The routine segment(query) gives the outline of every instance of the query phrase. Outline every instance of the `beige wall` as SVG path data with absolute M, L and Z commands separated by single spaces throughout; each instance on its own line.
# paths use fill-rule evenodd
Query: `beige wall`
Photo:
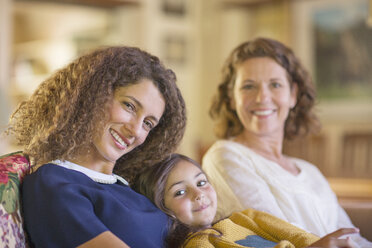
M 54 5 L 43 3 L 6 0 L 1 2 L 1 11 L 7 14 L 1 16 L 1 31 L 14 27 L 6 34 L 0 36 L 0 65 L 2 94 L 12 96 L 6 104 L 2 104 L 1 119 L 5 122 L 6 116 L 15 106 L 15 102 L 31 93 L 40 81 L 53 71 L 69 61 L 83 50 L 104 44 L 121 44 L 139 46 L 160 57 L 177 73 L 179 85 L 184 95 L 188 110 L 188 125 L 180 151 L 196 159 L 200 159 L 199 148 L 208 146 L 215 140 L 212 122 L 207 114 L 212 97 L 215 92 L 220 79 L 220 71 L 224 60 L 232 49 L 243 41 L 261 36 L 277 39 L 291 46 L 310 70 L 312 62 L 311 45 L 311 32 L 306 31 L 306 23 L 302 17 L 306 8 L 300 6 L 304 1 L 290 1 L 286 0 L 264 1 L 260 4 L 255 1 L 207 0 L 185 0 L 186 13 L 182 16 L 165 14 L 162 9 L 161 0 L 142 0 L 136 5 L 123 6 L 112 9 L 72 5 Z M 321 116 L 327 124 L 332 122 L 331 114 L 337 120 L 346 109 L 338 106 L 350 106 L 350 103 L 324 103 L 319 106 Z M 372 123 L 371 106 L 366 102 L 352 104 L 360 112 L 351 109 L 352 120 L 362 120 L 365 125 Z M 185 47 L 177 47 L 177 43 L 169 52 L 164 42 L 165 37 L 175 37 L 183 39 Z M 185 58 L 182 63 L 167 60 L 168 53 Z M 39 60 L 39 64 L 33 64 L 34 68 L 30 68 L 29 59 Z M 30 74 L 30 70 L 34 70 L 34 74 Z

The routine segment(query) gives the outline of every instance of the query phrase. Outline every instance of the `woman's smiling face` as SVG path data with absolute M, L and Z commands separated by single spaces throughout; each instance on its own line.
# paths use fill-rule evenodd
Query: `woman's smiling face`
M 290 110 L 296 105 L 297 88 L 295 83 L 292 88 L 288 79 L 286 70 L 275 61 L 268 57 L 250 58 L 242 63 L 237 69 L 237 74 L 233 91 L 231 104 L 232 108 L 236 110 L 238 116 L 246 132 L 253 133 L 259 135 L 263 135 L 275 133 L 284 133 L 284 126 Z
M 104 128 L 103 134 L 93 142 L 95 149 L 96 156 L 102 160 L 113 163 L 122 156 L 143 143 L 151 130 L 157 125 L 164 112 L 165 106 L 164 98 L 158 89 L 151 80 L 143 79 L 137 83 L 115 89 L 114 96 L 110 109 L 110 117 Z
M 175 216 L 178 220 L 187 225 L 195 227 L 205 227 L 211 225 L 215 216 L 217 208 L 217 197 L 214 189 L 207 180 L 206 176 L 197 166 L 190 162 L 181 159 L 170 172 L 166 183 L 164 195 L 164 201 L 165 207 L 169 209 Z

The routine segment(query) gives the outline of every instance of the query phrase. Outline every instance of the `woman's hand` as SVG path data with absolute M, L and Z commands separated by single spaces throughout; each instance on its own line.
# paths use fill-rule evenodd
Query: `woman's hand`
M 324 248 L 354 248 L 354 247 L 350 238 L 348 237 L 345 239 L 339 239 L 339 237 L 343 236 L 343 235 L 356 233 L 360 232 L 358 228 L 341 228 L 336 231 L 325 236 L 316 242 L 310 245 L 309 248 L 321 247 Z

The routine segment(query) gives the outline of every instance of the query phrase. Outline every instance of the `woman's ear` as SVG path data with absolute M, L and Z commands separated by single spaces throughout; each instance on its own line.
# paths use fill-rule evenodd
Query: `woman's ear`
M 297 102 L 298 90 L 298 84 L 295 82 L 293 82 L 291 87 L 291 91 L 290 108 L 292 109 L 296 106 Z
M 229 106 L 232 110 L 236 110 L 236 103 L 234 97 L 234 88 L 233 88 L 229 90 L 228 94 L 229 102 Z
M 235 101 L 233 97 L 231 97 L 230 100 L 230 107 L 232 110 L 236 110 L 236 105 Z

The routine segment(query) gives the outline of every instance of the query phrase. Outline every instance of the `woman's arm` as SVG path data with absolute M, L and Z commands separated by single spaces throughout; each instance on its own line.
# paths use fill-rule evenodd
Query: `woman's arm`
M 103 247 L 118 248 L 128 248 L 130 247 L 117 237 L 111 232 L 107 231 L 100 234 L 94 238 L 86 242 L 79 246 L 77 247 L 82 248 L 99 248 Z
M 349 217 L 343 208 L 339 204 L 338 217 L 338 228 L 345 227 L 354 227 L 354 226 Z M 359 246 L 362 247 L 372 247 L 372 242 L 369 241 L 360 235 L 358 234 L 354 234 L 349 237 Z

